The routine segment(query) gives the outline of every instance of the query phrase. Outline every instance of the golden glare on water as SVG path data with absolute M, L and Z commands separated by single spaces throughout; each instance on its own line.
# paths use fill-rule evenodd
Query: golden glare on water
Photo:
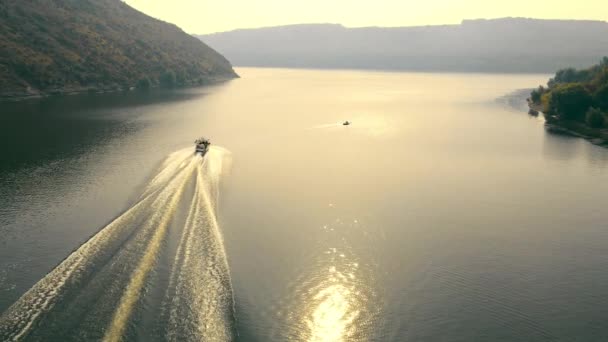
M 311 303 L 311 309 L 307 319 L 308 336 L 307 341 L 312 342 L 332 342 L 349 341 L 355 331 L 353 322 L 359 317 L 359 310 L 357 302 L 356 279 L 353 273 L 358 265 L 356 264 L 349 264 L 352 272 L 346 273 L 339 272 L 335 266 L 331 266 L 326 279 L 321 282 L 320 286 L 316 287 Z
M 288 287 L 288 295 L 281 306 L 292 308 L 288 311 L 277 311 L 276 319 L 285 324 L 278 324 L 272 339 L 292 341 L 325 342 L 353 342 L 374 340 L 378 333 L 378 317 L 383 307 L 383 301 L 377 296 L 376 276 L 373 265 L 365 263 L 362 255 L 356 253 L 349 240 L 352 236 L 361 234 L 365 227 L 359 219 L 339 217 L 319 226 L 320 238 L 318 248 L 305 267 L 292 281 L 292 286 Z M 328 211 L 334 213 L 337 205 L 329 204 Z
M 358 314 L 358 311 L 352 309 L 349 300 L 350 290 L 342 285 L 332 285 L 319 293 L 314 299 L 321 300 L 312 315 L 312 319 L 309 323 L 311 334 L 309 341 L 314 342 L 344 341 L 348 334 L 350 326 Z

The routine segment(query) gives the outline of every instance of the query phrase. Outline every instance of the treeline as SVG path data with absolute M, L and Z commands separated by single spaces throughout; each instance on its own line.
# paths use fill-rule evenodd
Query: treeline
M 531 93 L 530 101 L 541 108 L 550 123 L 574 123 L 581 124 L 594 129 L 604 128 L 608 126 L 608 57 L 604 57 L 600 63 L 587 69 L 579 70 L 571 68 L 559 70 L 554 77 L 549 80 L 548 87 L 540 86 Z

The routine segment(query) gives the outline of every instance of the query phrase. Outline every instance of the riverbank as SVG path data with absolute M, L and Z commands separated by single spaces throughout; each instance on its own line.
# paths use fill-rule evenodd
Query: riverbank
M 542 113 L 546 121 L 545 126 L 547 130 L 552 133 L 568 135 L 583 138 L 596 145 L 608 147 L 608 128 L 596 129 L 575 121 L 566 121 L 560 120 L 544 112 L 542 104 L 532 102 L 528 99 L 528 106 L 530 110 L 530 114 L 537 113 L 535 114 Z
M 135 91 L 135 90 L 144 91 L 151 89 L 161 89 L 162 87 L 158 85 L 145 89 L 139 89 L 135 87 L 125 87 L 115 84 L 109 84 L 111 85 L 87 86 L 89 87 L 75 86 L 65 86 L 44 91 L 28 88 L 24 91 L 19 91 L 17 90 L 0 92 L 0 103 L 5 102 L 14 102 L 56 96 L 66 96 L 84 94 L 96 94 L 113 93 Z M 236 73 L 234 77 L 223 76 L 210 78 L 200 82 L 192 83 L 174 87 L 175 88 L 188 88 L 218 84 L 230 81 L 239 77 Z

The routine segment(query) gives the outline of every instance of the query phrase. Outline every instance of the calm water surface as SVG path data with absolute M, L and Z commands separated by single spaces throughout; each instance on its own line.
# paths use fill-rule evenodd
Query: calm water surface
M 582 140 L 546 133 L 541 119 L 527 116 L 520 89 L 546 82 L 547 75 L 442 74 L 240 69 L 241 79 L 212 87 L 177 91 L 66 97 L 0 105 L 0 310 L 0 340 L 101 340 L 378 341 L 608 341 L 608 275 L 606 195 L 608 191 L 608 151 Z M 204 133 L 217 145 L 204 159 L 192 155 L 192 141 Z

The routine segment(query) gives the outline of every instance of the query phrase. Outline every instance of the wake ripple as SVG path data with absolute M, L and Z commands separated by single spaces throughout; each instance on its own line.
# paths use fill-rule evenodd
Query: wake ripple
M 230 341 L 234 339 L 234 306 L 229 271 L 220 230 L 215 214 L 219 191 L 219 182 L 229 160 L 229 151 L 213 146 L 204 158 L 193 154 L 190 148 L 173 153 L 165 160 L 158 173 L 152 178 L 136 203 L 81 246 L 27 292 L 0 317 L 0 341 L 97 340 L 110 341 L 133 340 L 166 340 L 173 341 L 206 340 Z

